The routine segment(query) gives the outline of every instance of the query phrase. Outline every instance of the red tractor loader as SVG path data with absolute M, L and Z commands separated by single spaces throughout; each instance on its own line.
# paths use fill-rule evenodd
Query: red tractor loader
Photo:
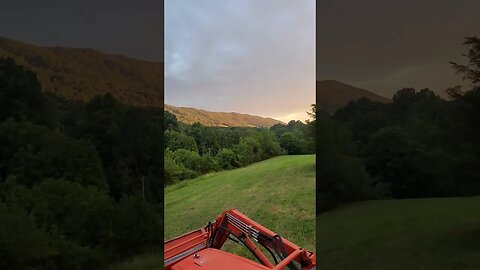
M 214 222 L 209 222 L 207 226 L 188 233 L 165 242 L 164 257 L 164 270 L 171 270 L 259 270 L 279 270 L 283 269 L 296 270 L 306 270 L 316 269 L 316 255 L 312 252 L 303 249 L 274 233 L 236 210 L 229 210 L 218 216 Z M 243 245 L 258 259 L 259 263 L 237 255 L 220 250 L 227 239 Z M 270 254 L 271 260 L 262 252 L 255 242 L 262 246 Z

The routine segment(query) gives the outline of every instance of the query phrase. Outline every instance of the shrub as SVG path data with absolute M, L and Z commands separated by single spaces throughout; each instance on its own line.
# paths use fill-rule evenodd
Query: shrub
M 231 149 L 225 148 L 220 150 L 218 154 L 216 156 L 217 161 L 222 169 L 229 169 L 241 166 L 235 154 Z
M 191 137 L 179 132 L 171 130 L 166 130 L 164 133 L 165 145 L 165 149 L 169 149 L 173 151 L 177 150 L 178 149 L 184 149 L 199 153 L 198 152 L 198 148 L 196 143 L 193 137 Z

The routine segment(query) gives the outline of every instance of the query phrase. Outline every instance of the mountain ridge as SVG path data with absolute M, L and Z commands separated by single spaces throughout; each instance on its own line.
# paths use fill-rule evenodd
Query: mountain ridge
M 333 80 L 316 80 L 316 96 L 318 107 L 326 110 L 332 112 L 347 105 L 351 101 L 359 99 L 364 97 L 374 101 L 385 103 L 391 102 L 388 98 L 383 97 L 370 91 L 353 86 L 339 81 Z
M 38 46 L 0 37 L 0 57 L 8 57 L 36 73 L 44 91 L 54 93 L 70 100 L 89 101 L 95 96 L 110 93 L 121 102 L 130 106 L 145 107 L 164 107 L 164 80 L 163 76 L 164 68 L 164 62 L 152 62 L 140 60 L 117 54 L 109 54 L 90 48 L 71 48 L 56 46 L 52 47 Z M 316 80 L 316 91 L 318 107 L 332 112 L 346 105 L 350 101 L 365 97 L 375 101 L 384 102 L 390 102 L 387 98 L 382 97 L 369 91 L 355 87 L 333 80 Z M 205 125 L 230 126 L 263 126 L 267 127 L 282 122 L 275 119 L 245 114 L 229 112 L 212 112 L 191 108 L 176 108 L 180 121 L 190 123 L 194 121 L 199 122 Z
M 145 107 L 163 107 L 163 76 L 158 76 L 164 72 L 163 62 L 152 62 L 136 59 L 121 55 L 104 53 L 90 48 L 70 48 L 57 46 L 53 47 L 37 46 L 0 37 L 0 57 L 11 58 L 17 63 L 35 72 L 45 92 L 53 92 L 68 99 L 75 100 L 88 101 L 96 95 L 110 93 L 123 103 L 134 106 Z
M 215 112 L 189 107 L 182 107 L 165 104 L 165 110 L 175 115 L 179 121 L 187 124 L 191 124 L 198 122 L 203 125 L 208 126 L 235 127 L 270 127 L 276 124 L 286 124 L 281 121 L 271 118 L 235 112 Z

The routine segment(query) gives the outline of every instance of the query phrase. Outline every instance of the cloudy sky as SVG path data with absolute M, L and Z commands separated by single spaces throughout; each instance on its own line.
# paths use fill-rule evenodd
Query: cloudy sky
M 165 0 L 165 95 L 166 103 L 171 105 L 193 107 L 214 111 L 231 111 L 271 117 L 286 121 L 293 119 L 305 120 L 307 111 L 315 98 L 315 0 L 221 0 Z
M 156 0 L 144 0 L 140 1 L 124 0 L 40 0 L 6 0 L 0 2 L 0 36 L 28 43 L 44 46 L 89 47 L 109 53 L 126 55 L 134 58 L 152 61 L 161 61 L 163 57 L 163 8 L 162 1 Z
M 396 0 L 392 1 L 376 0 L 323 0 L 317 2 L 317 79 L 334 79 L 390 97 L 397 90 L 403 87 L 428 88 L 443 93 L 446 88 L 461 83 L 460 77 L 455 75 L 448 61 L 464 61 L 461 55 L 466 49 L 461 45 L 465 36 L 480 35 L 480 0 Z

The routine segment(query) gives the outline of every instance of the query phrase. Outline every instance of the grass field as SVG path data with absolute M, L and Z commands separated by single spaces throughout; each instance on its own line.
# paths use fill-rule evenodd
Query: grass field
M 464 198 L 424 199 L 377 201 L 369 201 L 357 203 L 329 212 L 320 215 L 317 220 L 318 224 L 317 231 L 319 249 L 317 255 L 317 262 L 322 270 L 334 270 L 353 269 L 357 270 L 372 269 L 392 270 L 403 269 L 435 270 L 480 269 L 480 197 Z
M 256 163 L 243 168 L 207 175 L 165 188 L 165 238 L 168 239 L 206 225 L 209 221 L 213 220 L 225 210 L 235 208 L 261 224 L 299 245 L 311 250 L 315 250 L 315 156 L 311 155 L 301 156 L 283 156 Z M 227 248 L 233 252 L 242 254 L 249 253 L 244 247 L 231 245 Z

